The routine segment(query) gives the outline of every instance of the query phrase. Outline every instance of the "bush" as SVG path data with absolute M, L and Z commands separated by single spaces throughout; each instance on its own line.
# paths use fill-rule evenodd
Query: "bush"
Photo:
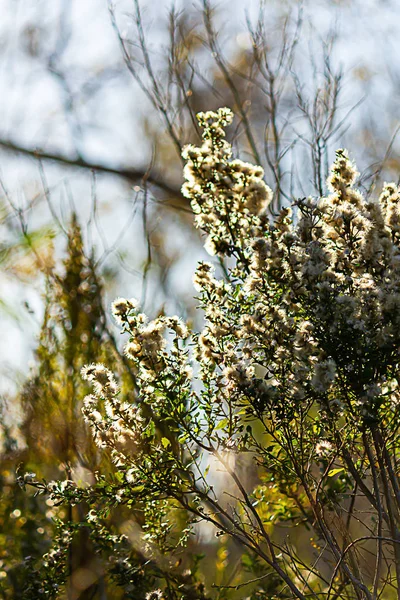
M 184 193 L 191 201 L 197 225 L 207 234 L 206 246 L 221 276 L 209 262 L 200 263 L 193 279 L 204 318 L 203 331 L 193 334 L 179 318 L 162 316 L 148 321 L 135 300 L 117 299 L 113 305 L 113 314 L 129 338 L 124 354 L 133 362 L 138 389 L 137 400 L 120 392 L 113 373 L 101 363 L 84 367 L 82 376 L 93 385 L 93 393 L 85 398 L 83 413 L 98 446 L 111 455 L 117 472 L 110 478 L 98 473 L 95 485 L 81 489 L 71 482 L 29 482 L 57 503 L 89 505 L 85 524 L 111 566 L 113 576 L 131 594 L 124 597 L 179 599 L 214 597 L 283 598 L 395 598 L 400 583 L 400 505 L 398 424 L 399 410 L 398 368 L 400 352 L 400 192 L 396 184 L 386 184 L 377 202 L 367 202 L 354 186 L 358 175 L 345 150 L 338 150 L 328 181 L 329 196 L 297 200 L 294 209 L 283 208 L 273 223 L 267 210 L 273 193 L 264 182 L 262 168 L 234 159 L 223 128 L 233 120 L 229 109 L 197 115 L 204 134 L 202 147 L 187 146 L 182 154 L 186 160 Z M 197 570 L 199 559 L 183 572 L 171 560 L 206 524 L 211 524 L 224 544 L 232 539 L 239 562 L 227 584 L 206 592 L 202 581 L 213 583 Z M 110 533 L 105 524 L 116 507 L 142 515 L 140 541 L 148 564 L 156 565 L 145 585 L 137 582 L 138 573 L 126 536 Z

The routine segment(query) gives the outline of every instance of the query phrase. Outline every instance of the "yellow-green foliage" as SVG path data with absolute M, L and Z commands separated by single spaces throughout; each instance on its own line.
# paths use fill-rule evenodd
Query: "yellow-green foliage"
M 96 272 L 94 258 L 86 256 L 80 226 L 74 214 L 69 227 L 65 261 L 60 272 L 53 270 L 47 273 L 44 294 L 45 307 L 42 325 L 35 354 L 35 365 L 16 402 L 20 403 L 22 419 L 18 444 L 13 440 L 9 431 L 5 429 L 6 442 L 2 458 L 0 516 L 0 565 L 7 569 L 0 578 L 0 589 L 7 598 L 18 597 L 26 582 L 25 557 L 44 555 L 54 535 L 54 518 L 67 518 L 78 521 L 83 517 L 82 510 L 58 508 L 41 498 L 26 494 L 15 482 L 15 471 L 17 467 L 22 471 L 28 470 L 47 480 L 57 478 L 73 479 L 83 485 L 93 482 L 93 471 L 101 467 L 105 472 L 110 472 L 110 463 L 105 453 L 100 454 L 81 416 L 82 399 L 88 389 L 79 374 L 83 364 L 94 361 L 104 361 L 112 364 L 121 377 L 132 385 L 133 375 L 119 353 L 105 316 L 102 284 Z M 72 558 L 76 568 L 83 564 L 90 565 L 91 547 L 82 536 Z

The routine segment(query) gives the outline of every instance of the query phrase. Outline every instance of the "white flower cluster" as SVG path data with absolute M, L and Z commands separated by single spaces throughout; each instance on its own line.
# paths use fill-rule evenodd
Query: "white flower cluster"
M 87 365 L 82 368 L 81 372 L 83 379 L 87 380 L 93 385 L 96 395 L 100 398 L 109 398 L 115 396 L 118 392 L 118 388 L 113 374 L 101 363 Z
M 253 304 L 263 307 L 265 317 L 262 329 L 256 336 L 255 346 L 268 345 L 275 348 L 269 359 L 273 370 L 290 363 L 291 367 L 285 369 L 285 379 L 302 381 L 302 387 L 309 382 L 316 393 L 326 393 L 335 382 L 338 368 L 357 401 L 368 396 L 365 392 L 371 382 L 371 377 L 382 379 L 399 353 L 400 295 L 400 255 L 399 240 L 400 194 L 396 184 L 386 184 L 378 202 L 367 203 L 360 192 L 353 187 L 357 173 L 346 152 L 339 149 L 328 184 L 331 194 L 317 201 L 306 199 L 299 202 L 299 220 L 294 224 L 289 209 L 284 209 L 275 224 L 266 228 L 263 236 L 253 242 L 250 263 L 250 274 L 246 279 L 245 288 L 253 297 Z M 370 395 L 367 413 L 380 394 Z M 279 327 L 275 329 L 273 322 L 279 320 Z M 299 379 L 296 374 L 299 368 L 302 375 Z
M 195 288 L 200 291 L 207 321 L 203 332 L 199 335 L 196 355 L 202 366 L 200 373 L 206 373 L 208 364 L 221 366 L 223 379 L 214 374 L 216 397 L 226 396 L 232 399 L 232 389 L 243 390 L 245 386 L 266 401 L 284 397 L 288 403 L 316 396 L 331 398 L 331 407 L 344 407 L 332 391 L 339 384 L 338 371 L 342 383 L 349 387 L 354 406 L 362 406 L 362 414 L 370 414 L 380 402 L 381 394 L 371 384 L 385 379 L 395 356 L 399 358 L 400 338 L 400 191 L 394 184 L 386 184 L 378 202 L 367 203 L 360 192 L 353 187 L 358 173 L 344 150 L 338 150 L 328 183 L 329 195 L 318 200 L 306 199 L 298 202 L 299 217 L 294 223 L 291 208 L 284 208 L 273 225 L 264 222 L 257 238 L 247 241 L 246 255 L 249 263 L 249 275 L 242 268 L 243 282 L 239 289 L 215 278 L 211 265 L 201 263 L 194 277 Z M 266 374 L 261 380 L 251 368 L 255 365 L 262 366 Z M 240 231 L 234 230 L 234 235 L 241 236 Z M 397 406 L 392 393 L 391 402 Z M 376 393 L 366 392 L 373 388 Z
M 61 560 L 66 557 L 66 554 L 71 544 L 73 539 L 73 535 L 71 531 L 65 529 L 57 534 L 56 541 L 53 548 L 50 549 L 47 553 L 43 555 L 43 566 L 46 568 L 50 568 L 54 569 L 59 567 Z
M 140 446 L 142 418 L 140 410 L 137 405 L 127 402 L 123 402 L 119 399 L 118 388 L 113 374 L 102 364 L 92 364 L 82 369 L 82 376 L 93 385 L 94 393 L 85 397 L 82 410 L 84 418 L 91 428 L 95 443 L 102 448 L 108 447 L 114 451 L 114 456 L 117 461 L 121 450 L 138 451 Z
M 190 334 L 184 322 L 177 316 L 169 317 L 161 316 L 149 322 L 145 315 L 134 308 L 131 300 L 131 308 L 125 322 L 125 329 L 130 335 L 130 339 L 125 348 L 125 355 L 137 364 L 138 368 L 137 378 L 140 384 L 143 397 L 152 396 L 155 384 L 161 377 L 165 383 L 169 372 L 174 381 L 176 373 L 171 370 L 171 358 L 175 369 L 180 369 L 180 377 L 191 379 L 191 369 L 183 354 L 178 349 L 179 342 L 186 340 Z M 166 333 L 171 330 L 175 336 L 173 349 L 168 349 L 168 339 Z
M 225 280 L 217 280 L 211 263 L 200 263 L 193 279 L 205 316 L 204 329 L 192 339 L 194 357 L 198 362 L 196 373 L 204 388 L 200 394 L 191 387 L 192 374 L 184 341 L 190 333 L 178 317 L 159 317 L 151 321 L 139 310 L 137 301 L 119 298 L 113 305 L 114 316 L 131 337 L 125 348 L 126 355 L 134 361 L 141 399 L 161 418 L 175 409 L 172 403 L 195 407 L 203 401 L 208 415 L 230 423 L 226 439 L 236 440 L 232 433 L 244 405 L 252 405 L 258 416 L 267 410 L 276 415 L 293 415 L 302 406 L 316 401 L 332 414 L 350 408 L 367 418 L 374 418 L 383 402 L 398 407 L 398 386 L 391 384 L 390 394 L 382 392 L 388 381 L 396 381 L 395 367 L 400 359 L 400 194 L 396 184 L 386 184 L 378 202 L 367 202 L 355 187 L 357 172 L 345 150 L 338 150 L 327 185 L 330 192 L 325 198 L 299 200 L 296 219 L 289 207 L 283 209 L 273 224 L 264 215 L 272 193 L 262 181 L 262 169 L 231 159 L 231 146 L 225 141 L 223 127 L 231 122 L 232 114 L 227 108 L 214 113 L 199 114 L 199 121 L 204 130 L 202 147 L 185 147 L 185 195 L 191 199 L 197 223 L 208 235 L 208 246 L 221 255 L 236 256 L 238 262 Z M 143 417 L 137 407 L 117 402 L 117 387 L 113 376 L 102 365 L 91 365 L 84 370 L 84 376 L 93 383 L 95 395 L 85 399 L 84 414 L 92 426 L 98 445 L 113 443 L 116 452 L 122 442 L 138 443 L 138 428 Z M 99 402 L 104 404 L 106 417 L 102 416 Z
M 116 321 L 120 325 L 124 325 L 128 320 L 129 315 L 130 311 L 135 310 L 138 305 L 138 300 L 134 299 L 127 300 L 123 298 L 117 298 L 112 304 L 112 312 Z
M 138 303 L 135 299 L 127 300 L 120 298 L 113 303 L 112 308 L 115 318 L 130 335 L 130 339 L 125 347 L 125 355 L 135 363 L 135 377 L 140 389 L 140 398 L 136 398 L 135 402 L 126 401 L 117 384 L 111 371 L 101 364 L 92 364 L 82 368 L 82 377 L 92 384 L 94 393 L 85 397 L 82 410 L 85 421 L 89 424 L 96 444 L 111 451 L 111 457 L 117 468 L 124 470 L 127 489 L 121 489 L 115 496 L 115 502 L 122 502 L 129 487 L 136 485 L 141 476 L 141 469 L 137 469 L 138 460 L 149 455 L 150 443 L 154 451 L 155 460 L 161 460 L 170 442 L 165 435 L 169 435 L 167 430 L 163 436 L 156 433 L 154 420 L 160 423 L 165 416 L 157 407 L 162 405 L 163 398 L 179 384 L 182 394 L 190 385 L 192 373 L 187 357 L 181 346 L 189 334 L 187 327 L 178 317 L 159 317 L 150 322 L 138 309 Z M 174 334 L 168 338 L 168 331 Z
M 146 594 L 146 600 L 163 600 L 164 597 L 161 590 L 160 589 L 156 589 Z
M 196 225 L 208 233 L 206 248 L 210 254 L 236 254 L 247 245 L 247 240 L 259 230 L 263 217 L 272 198 L 272 192 L 262 179 L 264 173 L 262 168 L 239 160 L 231 160 L 232 152 L 231 146 L 225 139 L 224 127 L 232 122 L 233 114 L 229 109 L 223 108 L 216 112 L 198 113 L 199 125 L 204 128 L 202 145 L 198 148 L 191 145 L 184 147 L 182 155 L 187 162 L 183 172 L 186 182 L 182 188 L 183 195 L 190 199 L 195 216 Z

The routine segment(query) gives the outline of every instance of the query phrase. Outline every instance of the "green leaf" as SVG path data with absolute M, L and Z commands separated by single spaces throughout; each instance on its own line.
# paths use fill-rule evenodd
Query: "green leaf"
M 218 430 L 223 429 L 227 426 L 229 422 L 227 418 L 223 418 L 218 424 L 215 429 Z
M 341 472 L 344 471 L 344 467 L 340 467 L 342 468 L 338 468 L 330 470 L 328 474 L 328 477 L 332 477 Z
M 123 483 L 124 479 L 124 474 L 120 472 L 116 472 L 118 473 L 115 473 L 115 477 L 116 479 L 119 483 Z
M 164 448 L 166 449 L 171 443 L 169 439 L 165 437 L 164 436 L 161 440 L 161 442 Z

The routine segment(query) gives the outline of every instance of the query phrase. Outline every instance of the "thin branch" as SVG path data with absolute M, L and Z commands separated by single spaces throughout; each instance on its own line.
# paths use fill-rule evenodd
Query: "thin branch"
M 141 169 L 118 167 L 114 167 L 110 165 L 90 161 L 79 158 L 71 158 L 58 152 L 50 152 L 37 148 L 22 145 L 10 140 L 4 139 L 0 139 L 0 147 L 7 152 L 14 152 L 31 157 L 37 160 L 56 162 L 66 166 L 78 168 L 116 176 L 120 178 L 124 179 L 130 183 L 136 183 L 142 181 L 145 176 L 147 181 L 161 190 L 172 196 L 182 198 L 179 188 L 173 186 L 167 183 L 157 175 L 148 175 L 145 168 Z M 185 204 L 188 201 L 184 200 Z

